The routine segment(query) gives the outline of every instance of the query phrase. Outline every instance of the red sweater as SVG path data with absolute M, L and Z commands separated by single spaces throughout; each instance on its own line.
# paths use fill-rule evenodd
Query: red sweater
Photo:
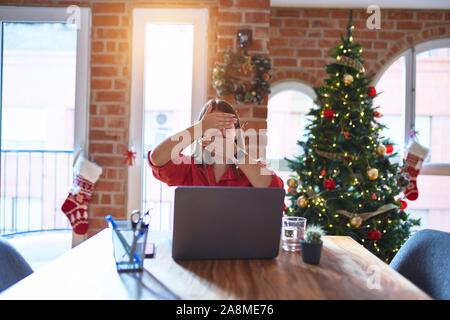
M 227 166 L 226 170 L 220 181 L 216 181 L 213 166 L 211 165 L 204 166 L 194 163 L 193 158 L 188 156 L 180 155 L 179 164 L 176 164 L 171 160 L 164 165 L 159 167 L 151 163 L 149 151 L 148 156 L 148 161 L 154 175 L 154 177 L 170 186 L 227 186 L 248 187 L 252 187 L 252 186 L 246 175 L 238 168 L 239 175 L 236 175 L 231 166 Z M 269 187 L 283 188 L 284 186 L 283 180 L 274 173 Z

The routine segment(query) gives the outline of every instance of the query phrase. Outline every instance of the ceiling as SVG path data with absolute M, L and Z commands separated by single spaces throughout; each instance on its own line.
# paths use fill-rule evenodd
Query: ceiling
M 299 7 L 330 8 L 366 8 L 371 5 L 375 4 L 373 0 L 324 0 L 320 1 L 316 0 L 271 0 L 271 6 L 276 7 Z M 376 3 L 381 9 L 385 8 L 418 9 L 450 9 L 450 0 L 377 0 Z

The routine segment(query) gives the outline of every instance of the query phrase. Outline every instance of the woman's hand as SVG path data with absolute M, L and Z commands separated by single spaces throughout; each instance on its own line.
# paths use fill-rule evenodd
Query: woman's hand
M 237 120 L 234 114 L 227 113 L 221 112 L 211 112 L 212 105 L 210 105 L 202 120 L 201 119 L 202 132 L 204 133 L 208 130 L 215 129 L 220 130 L 225 129 L 234 128 L 234 124 L 238 121 Z

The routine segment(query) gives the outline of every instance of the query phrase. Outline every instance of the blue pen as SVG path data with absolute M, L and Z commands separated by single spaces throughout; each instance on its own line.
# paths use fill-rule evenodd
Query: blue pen
M 115 221 L 111 215 L 107 215 L 105 218 L 111 225 L 113 229 L 116 233 L 124 248 L 128 255 L 129 253 L 130 255 L 130 249 L 131 249 L 128 243 L 119 230 L 117 230 L 117 225 Z

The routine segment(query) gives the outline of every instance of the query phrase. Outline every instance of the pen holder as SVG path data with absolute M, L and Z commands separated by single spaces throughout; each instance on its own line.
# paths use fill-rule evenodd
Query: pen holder
M 123 220 L 121 221 L 116 221 L 116 228 L 113 228 L 110 223 L 109 226 L 112 231 L 112 237 L 115 261 L 118 272 L 128 272 L 143 271 L 143 264 L 145 257 L 145 253 L 148 231 L 148 229 L 141 229 L 133 230 L 131 223 L 127 220 Z

